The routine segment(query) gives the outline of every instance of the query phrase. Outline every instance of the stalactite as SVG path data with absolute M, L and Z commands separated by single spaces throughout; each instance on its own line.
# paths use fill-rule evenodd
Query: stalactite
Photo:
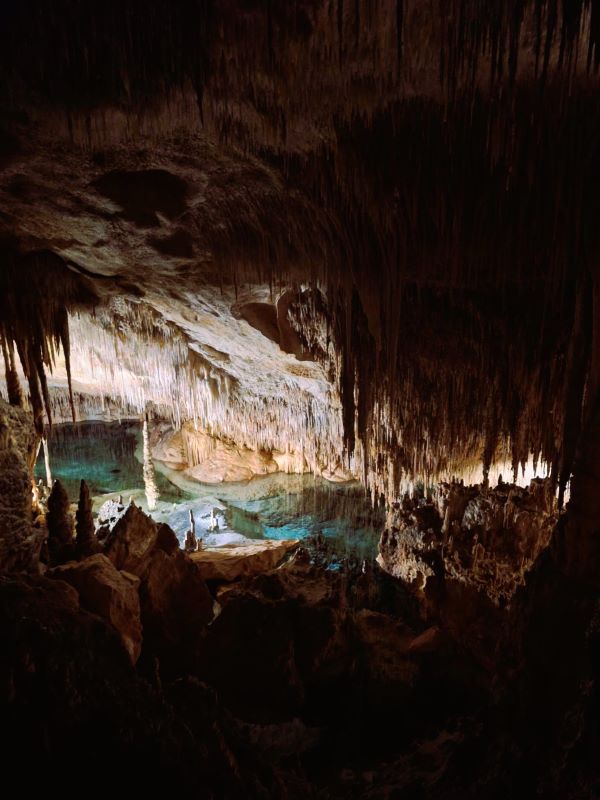
M 600 164 L 595 147 L 600 126 L 597 103 L 600 16 L 596 2 L 450 0 L 441 4 L 386 0 L 354 6 L 355 46 L 348 46 L 349 5 L 338 0 L 327 4 L 247 4 L 229 17 L 217 2 L 213 37 L 199 55 L 181 49 L 167 66 L 160 41 L 155 65 L 145 56 L 133 66 L 131 46 L 103 15 L 94 29 L 120 65 L 113 84 L 102 70 L 94 107 L 123 101 L 123 82 L 132 79 L 132 101 L 157 93 L 155 67 L 163 70 L 166 96 L 193 72 L 201 73 L 207 131 L 282 168 L 269 174 L 281 184 L 261 209 L 250 178 L 221 200 L 210 233 L 200 233 L 191 213 L 190 226 L 214 258 L 221 284 L 230 276 L 237 294 L 253 276 L 277 286 L 297 272 L 321 287 L 324 324 L 314 325 L 307 312 L 297 328 L 307 341 L 312 340 L 335 385 L 326 403 L 291 384 L 277 397 L 265 398 L 236 386 L 226 371 L 198 355 L 186 337 L 159 325 L 143 306 L 123 313 L 135 332 L 136 367 L 128 360 L 126 340 L 98 327 L 86 329 L 96 380 L 124 408 L 145 409 L 150 400 L 177 424 L 192 419 L 205 431 L 253 448 L 286 450 L 292 441 L 315 471 L 343 459 L 361 472 L 375 497 L 393 498 L 409 486 L 483 466 L 486 477 L 507 460 L 516 474 L 529 462 L 553 466 L 553 476 L 563 488 L 570 474 L 592 354 L 579 346 L 590 330 L 590 314 L 579 294 L 597 272 L 599 210 L 595 180 Z M 71 370 L 64 312 L 73 298 L 58 298 L 42 279 L 34 300 L 0 299 L 3 342 L 17 344 L 38 428 L 53 400 L 43 377 L 59 341 L 66 350 L 68 379 Z M 41 82 L 55 103 L 67 86 L 74 134 L 84 126 L 78 121 L 80 52 L 76 35 L 69 60 L 61 52 Z M 84 10 L 52 24 L 77 32 L 89 22 Z M 144 21 L 132 40 L 157 41 L 154 23 Z M 31 304 L 41 312 L 32 332 L 9 320 L 27 318 Z M 179 21 L 161 6 L 169 33 L 180 42 Z M 48 259 L 37 254 L 37 276 Z M 25 60 L 24 83 L 32 79 L 26 56 Z M 205 20 L 192 17 L 205 34 Z
M 76 414 L 73 394 L 71 368 L 69 331 L 68 314 L 66 309 L 62 309 L 61 318 L 59 322 L 59 335 L 65 359 L 69 397 L 69 401 L 73 423 L 76 423 Z
M 72 395 L 70 373 L 67 307 L 73 310 L 93 305 L 97 298 L 87 279 L 72 272 L 60 257 L 50 252 L 44 251 L 21 254 L 11 247 L 6 247 L 2 252 L 3 266 L 0 272 L 0 339 L 10 356 L 14 344 L 17 349 L 21 366 L 29 387 L 29 397 L 37 432 L 43 436 L 44 423 L 43 418 L 45 408 L 49 425 L 52 421 L 50 397 L 46 375 L 55 365 L 57 348 L 62 344 L 67 365 L 69 390 Z
M 3 337 L 0 337 L 1 341 L 5 367 L 5 376 L 8 400 L 11 405 L 23 407 L 23 397 L 19 378 L 15 368 L 14 357 L 14 351 L 11 343 L 7 343 Z

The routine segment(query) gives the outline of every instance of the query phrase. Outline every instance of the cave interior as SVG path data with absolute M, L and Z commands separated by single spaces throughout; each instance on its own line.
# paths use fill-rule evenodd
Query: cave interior
M 426 800 L 534 798 L 594 800 L 600 788 L 600 1 L 582 0 L 6 0 L 0 10 L 0 715 L 4 780 L 42 791 L 161 791 L 205 798 Z

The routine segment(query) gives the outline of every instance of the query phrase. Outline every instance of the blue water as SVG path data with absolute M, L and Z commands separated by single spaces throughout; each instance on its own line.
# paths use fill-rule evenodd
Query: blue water
M 92 496 L 144 488 L 142 464 L 135 455 L 141 441 L 141 426 L 137 421 L 107 422 L 86 421 L 74 424 L 62 424 L 53 426 L 49 439 L 51 471 L 53 479 L 60 479 L 73 503 L 78 499 L 81 478 L 87 481 Z M 175 502 L 186 498 L 186 493 L 171 483 L 163 475 L 157 474 L 157 480 L 162 499 Z M 34 472 L 36 478 L 46 479 L 43 450 L 41 448 Z
M 373 509 L 359 484 L 333 484 L 308 475 L 301 476 L 277 474 L 238 484 L 207 485 L 191 482 L 157 464 L 156 477 L 160 494 L 159 507 L 152 513 L 156 520 L 170 524 L 183 542 L 188 525 L 188 509 L 193 509 L 200 537 L 208 534 L 202 527 L 208 525 L 208 516 L 212 508 L 220 521 L 218 539 L 237 534 L 249 539 L 301 539 L 318 560 L 332 570 L 339 569 L 342 562 L 376 558 L 379 537 L 384 521 L 381 513 Z M 136 503 L 144 507 L 142 465 L 140 459 L 141 425 L 134 420 L 119 423 L 87 422 L 54 426 L 50 441 L 52 477 L 61 479 L 72 501 L 77 501 L 80 479 L 85 479 L 97 501 L 96 508 L 102 501 L 101 496 L 122 493 L 125 499 L 134 493 Z M 44 453 L 40 452 L 35 471 L 37 477 L 45 478 Z
M 250 538 L 287 539 L 314 539 L 313 544 L 319 543 L 321 551 L 337 557 L 374 558 L 377 554 L 377 545 L 384 521 L 381 513 L 372 508 L 363 490 L 357 484 L 345 485 L 332 485 L 321 479 L 311 479 L 305 481 L 302 490 L 244 501 L 229 498 L 227 516 L 233 529 L 242 531 Z

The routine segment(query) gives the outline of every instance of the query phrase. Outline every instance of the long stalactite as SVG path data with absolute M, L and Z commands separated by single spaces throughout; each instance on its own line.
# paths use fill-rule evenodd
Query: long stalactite
M 282 287 L 302 276 L 321 294 L 325 310 L 320 324 L 334 346 L 317 354 L 334 380 L 342 405 L 343 439 L 326 430 L 331 417 L 301 405 L 313 425 L 312 444 L 291 424 L 292 407 L 275 401 L 268 410 L 270 436 L 248 420 L 264 414 L 259 399 L 223 404 L 218 370 L 208 366 L 201 393 L 175 405 L 190 419 L 203 418 L 256 445 L 298 436 L 316 465 L 323 453 L 359 463 L 373 495 L 394 498 L 408 482 L 448 477 L 480 459 L 485 477 L 498 458 L 510 460 L 514 473 L 531 461 L 549 464 L 562 497 L 569 478 L 580 430 L 598 386 L 597 357 L 591 344 L 598 320 L 598 203 L 595 177 L 600 169 L 598 91 L 600 12 L 597 0 L 512 0 L 503 4 L 472 0 L 348 3 L 332 0 L 242 5 L 232 14 L 230 0 L 162 5 L 125 39 L 110 15 L 57 14 L 50 20 L 61 47 L 42 75 L 31 58 L 13 97 L 2 98 L 9 107 L 27 107 L 42 92 L 53 110 L 45 117 L 49 130 L 62 131 L 92 151 L 126 138 L 132 126 L 160 138 L 172 124 L 199 130 L 198 102 L 205 134 L 257 161 L 274 176 L 268 203 L 279 224 L 269 230 L 255 195 L 243 188 L 219 200 L 222 221 L 207 230 L 187 208 L 182 221 L 213 255 L 219 282 L 240 289 L 254 281 Z M 27 379 L 38 430 L 50 396 L 44 375 L 60 342 L 69 353 L 66 311 L 76 298 L 52 301 L 40 282 L 31 302 L 41 321 L 28 333 L 5 326 L 3 340 L 16 343 Z M 5 71 L 18 67 L 39 42 L 39 19 L 28 20 L 21 10 L 13 15 L 13 30 L 23 30 L 18 54 L 11 43 L 2 55 Z M 100 69 L 93 94 L 82 101 L 81 77 L 90 77 L 101 46 L 111 35 L 119 74 Z M 163 49 L 150 47 L 160 34 L 178 44 L 176 59 L 165 64 Z M 86 64 L 77 48 L 81 30 L 97 34 Z M 140 407 L 148 394 L 129 387 L 122 401 Z M 128 32 L 137 5 L 131 0 L 118 9 Z M 192 376 L 203 372 L 192 348 L 186 348 Z M 224 408 L 246 409 L 243 427 Z M 315 324 L 308 318 L 302 328 L 308 342 Z M 107 175 L 95 187 L 111 194 Z

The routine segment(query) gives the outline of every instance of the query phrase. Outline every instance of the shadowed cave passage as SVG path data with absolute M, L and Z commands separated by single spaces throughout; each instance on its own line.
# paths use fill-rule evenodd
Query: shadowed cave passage
M 600 606 L 600 194 L 600 4 L 595 0 L 185 0 L 19 1 L 3 3 L 0 12 L 0 700 L 1 767 L 7 782 L 41 793 L 81 794 L 82 787 L 235 800 L 588 799 L 600 797 Z

